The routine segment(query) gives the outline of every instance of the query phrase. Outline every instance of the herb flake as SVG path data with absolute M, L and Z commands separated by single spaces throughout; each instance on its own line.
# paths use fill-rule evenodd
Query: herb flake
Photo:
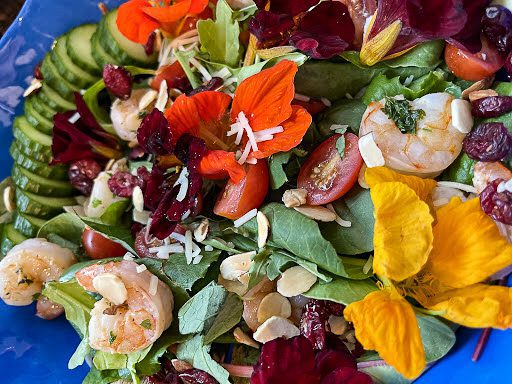
M 412 108 L 408 100 L 401 100 L 390 97 L 386 97 L 385 107 L 382 109 L 387 116 L 392 120 L 393 120 L 402 133 L 410 133 L 415 134 L 416 132 L 418 121 L 425 117 L 425 112 L 420 109 L 416 110 Z
M 117 337 L 113 332 L 114 331 L 110 331 L 109 336 L 109 344 L 112 345 L 115 341 Z
M 146 319 L 144 320 L 140 323 L 141 324 L 139 325 L 145 329 L 149 330 L 152 329 L 152 324 L 150 320 L 151 319 Z
M 92 207 L 95 208 L 99 207 L 102 203 L 102 200 L 95 198 L 92 201 Z

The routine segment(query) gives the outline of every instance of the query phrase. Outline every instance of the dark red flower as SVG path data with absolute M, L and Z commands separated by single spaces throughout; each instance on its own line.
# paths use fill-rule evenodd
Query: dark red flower
M 143 192 L 145 208 L 151 211 L 156 210 L 165 193 L 165 188 L 168 187 L 165 182 L 169 177 L 165 175 L 165 171 L 155 165 L 150 173 L 145 167 L 139 167 L 137 171 L 138 176 L 141 181 L 142 186 L 141 188 Z
M 317 371 L 315 365 L 315 358 L 314 351 L 309 341 L 301 335 L 291 339 L 275 339 L 263 345 L 259 359 L 257 363 L 254 367 L 254 371 L 251 378 L 251 384 L 280 384 L 284 383 L 303 384 L 318 384 L 320 381 L 320 375 Z
M 159 110 L 155 108 L 152 112 L 145 116 L 137 132 L 137 137 L 140 147 L 147 153 L 159 155 L 167 155 L 172 153 L 174 149 L 173 140 L 173 136 L 167 120 L 163 113 Z
M 127 100 L 131 95 L 133 83 L 133 78 L 130 72 L 123 67 L 110 64 L 106 64 L 103 70 L 103 79 L 105 83 L 106 89 L 114 96 L 118 98 L 123 100 Z
M 189 170 L 197 170 L 199 163 L 202 158 L 207 152 L 207 148 L 205 143 L 203 140 L 188 133 L 184 133 L 180 138 L 176 144 L 174 155 L 182 162 L 186 164 Z
M 348 368 L 344 367 L 335 370 L 325 377 L 321 382 L 321 384 L 373 384 L 372 378 L 368 375 L 353 368 Z
M 270 7 L 268 10 L 274 13 L 281 14 L 286 14 L 294 16 L 306 11 L 315 5 L 319 3 L 320 0 L 271 0 L 270 3 Z M 264 10 L 269 2 L 268 0 L 259 0 L 255 1 L 255 2 L 259 10 Z
M 346 6 L 340 2 L 336 1 L 325 1 L 320 4 L 302 18 L 297 31 L 291 36 L 290 40 L 294 46 L 311 57 L 318 59 L 325 59 L 330 58 L 346 50 L 354 39 L 355 32 L 355 28 L 348 10 Z
M 79 93 L 75 93 L 75 102 L 77 107 L 77 111 L 70 111 L 63 113 L 57 113 L 54 117 L 54 123 L 52 147 L 53 159 L 51 164 L 70 163 L 85 159 L 92 159 L 103 162 L 109 159 L 121 157 L 120 146 L 118 139 L 104 130 L 96 120 Z M 75 120 L 78 113 L 78 120 Z
M 258 40 L 260 47 L 269 47 L 283 45 L 288 41 L 295 26 L 294 20 L 290 15 L 284 14 L 278 14 L 263 10 L 256 13 L 254 17 L 249 22 L 249 29 L 251 32 Z

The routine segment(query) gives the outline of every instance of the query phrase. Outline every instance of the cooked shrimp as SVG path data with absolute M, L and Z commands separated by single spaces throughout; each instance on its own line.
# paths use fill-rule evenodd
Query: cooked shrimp
M 150 96 L 154 95 L 156 99 L 156 92 L 148 89 L 137 89 L 132 92 L 131 97 L 126 100 L 116 99 L 112 106 L 110 115 L 113 125 L 113 127 L 117 135 L 123 140 L 130 142 L 136 140 L 137 131 L 142 121 L 142 116 L 140 107 L 140 103 L 143 97 L 147 94 Z M 144 111 L 145 107 L 141 110 Z
M 422 97 L 411 102 L 412 108 L 416 110 L 420 109 L 424 111 L 425 115 L 418 123 L 416 133 L 404 134 L 384 112 L 385 101 L 372 102 L 368 107 L 363 117 L 360 129 L 360 137 L 372 133 L 374 141 L 383 154 L 386 166 L 400 172 L 425 177 L 436 176 L 449 166 L 457 157 L 461 151 L 465 134 L 456 129 L 452 123 L 451 103 L 455 98 L 447 93 L 434 93 Z
M 169 287 L 159 280 L 154 287 L 152 282 L 156 277 L 147 270 L 138 272 L 136 263 L 129 261 L 123 261 L 104 264 L 95 264 L 84 268 L 76 273 L 76 278 L 80 285 L 88 291 L 98 292 L 98 284 L 95 284 L 95 278 L 108 276 L 112 276 L 120 282 L 122 290 L 125 295 L 123 303 L 114 304 L 106 298 L 115 295 L 119 287 L 114 285 L 107 286 L 104 292 L 100 289 L 103 298 L 96 303 L 92 311 L 88 329 L 90 346 L 94 349 L 112 353 L 129 353 L 143 349 L 155 342 L 170 325 L 173 318 L 172 312 L 174 304 L 173 295 Z M 154 288 L 156 286 L 156 294 Z
M 40 294 L 44 283 L 59 278 L 67 268 L 77 262 L 76 258 L 70 250 L 49 242 L 44 239 L 35 238 L 27 240 L 12 248 L 0 262 L 0 296 L 6 304 L 16 306 L 22 306 L 31 304 L 38 294 Z

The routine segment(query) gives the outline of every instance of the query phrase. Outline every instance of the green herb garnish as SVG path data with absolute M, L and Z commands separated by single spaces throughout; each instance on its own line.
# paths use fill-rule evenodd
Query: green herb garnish
M 338 134 L 342 135 L 337 139 L 336 144 L 336 148 L 341 158 L 343 159 L 345 152 L 346 146 L 346 142 L 344 134 L 347 132 L 348 126 L 344 125 L 335 125 L 330 128 L 337 134 Z
M 146 329 L 149 330 L 152 328 L 152 324 L 150 320 L 151 319 L 146 319 L 140 323 L 141 326 Z
M 402 133 L 416 133 L 417 125 L 418 121 L 425 117 L 425 113 L 422 109 L 413 110 L 408 100 L 400 100 L 390 97 L 386 97 L 385 107 L 382 109 L 389 118 L 393 120 Z
M 92 200 L 92 204 L 93 208 L 97 208 L 98 207 L 102 204 L 102 200 L 95 198 Z
M 109 338 L 109 344 L 112 345 L 116 339 L 117 337 L 111 330 L 109 334 L 110 335 Z

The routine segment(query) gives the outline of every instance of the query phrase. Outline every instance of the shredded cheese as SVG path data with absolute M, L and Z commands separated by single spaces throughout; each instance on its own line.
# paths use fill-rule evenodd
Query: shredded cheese
M 308 102 L 310 101 L 310 97 L 297 93 L 295 93 L 294 98 L 294 99 L 299 101 Z
M 141 273 L 147 270 L 147 267 L 143 264 L 141 264 L 136 267 L 136 272 L 140 274 Z
M 176 200 L 180 202 L 184 200 L 187 194 L 188 190 L 189 181 L 188 179 L 189 173 L 187 168 L 185 167 L 184 166 L 177 180 L 174 185 L 175 186 L 180 186 L 180 188 L 176 197 Z
M 79 120 L 81 116 L 79 116 L 81 115 L 77 112 L 73 114 L 68 120 L 69 123 L 74 124 Z
M 192 232 L 190 231 L 186 231 L 185 236 L 185 243 L 184 241 L 185 249 L 185 255 L 187 263 L 187 264 L 191 264 L 193 260 L 193 249 Z
M 189 60 L 190 64 L 191 64 L 199 71 L 206 81 L 210 81 L 212 78 L 211 74 L 209 73 L 205 67 L 194 58 L 190 58 Z
M 133 261 L 135 258 L 135 256 L 129 252 L 128 252 L 123 256 L 123 260 L 128 261 Z
M 212 247 L 214 246 L 208 245 L 205 246 L 205 251 L 209 252 L 213 251 L 214 248 Z
M 331 101 L 326 98 L 323 97 L 320 99 L 323 104 L 327 107 L 331 107 L 332 104 Z
M 149 90 L 151 91 L 146 92 L 142 98 L 140 100 L 139 105 L 138 107 L 139 111 L 145 110 L 157 97 L 158 96 L 158 92 L 154 90 Z
M 234 221 L 234 227 L 237 228 L 241 226 L 249 221 L 253 218 L 256 217 L 258 210 L 255 208 L 245 214 L 238 219 Z
M 154 296 L 157 294 L 158 284 L 159 281 L 157 277 L 158 276 L 152 275 L 150 281 L 149 290 L 149 294 L 153 296 Z
M 455 182 L 444 181 L 440 181 L 436 183 L 438 186 L 451 188 L 458 189 L 465 192 L 469 193 L 473 193 L 476 194 L 477 192 L 476 188 L 473 186 Z
M 160 85 L 158 96 L 155 106 L 155 108 L 161 111 L 162 112 L 164 112 L 169 98 L 168 91 L 168 85 L 166 80 L 163 80 Z
M 335 209 L 332 204 L 330 204 L 326 205 L 327 210 L 328 209 L 336 215 L 335 222 L 341 226 L 341 227 L 350 228 L 352 225 L 353 224 L 349 221 L 342 219 L 337 213 Z

